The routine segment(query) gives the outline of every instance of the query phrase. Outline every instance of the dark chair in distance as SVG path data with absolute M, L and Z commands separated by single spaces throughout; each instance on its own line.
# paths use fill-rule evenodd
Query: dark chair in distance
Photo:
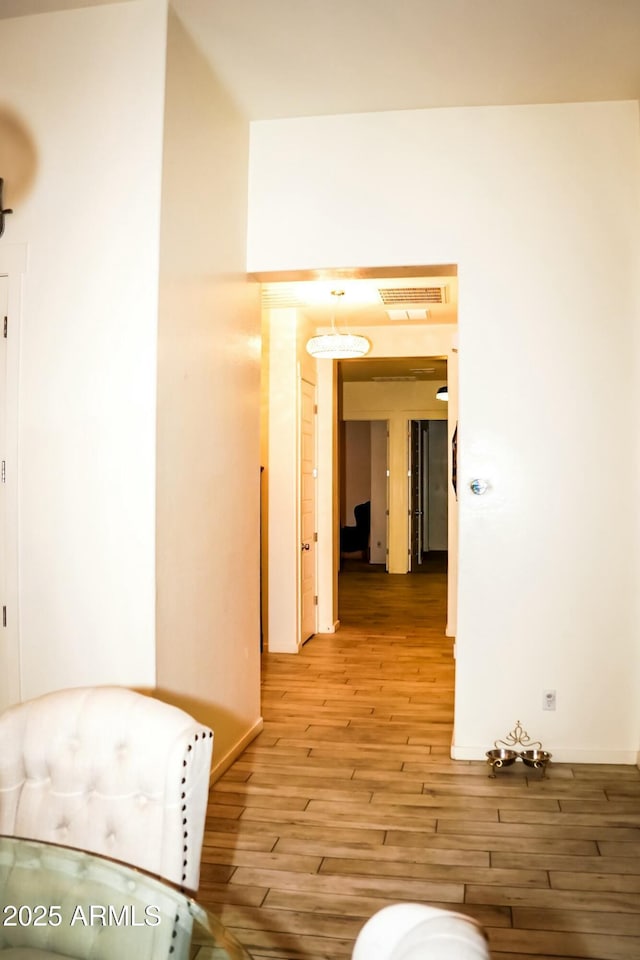
M 355 526 L 342 527 L 340 533 L 340 549 L 341 555 L 360 553 L 363 559 L 368 559 L 369 555 L 371 504 L 369 500 L 354 507 Z

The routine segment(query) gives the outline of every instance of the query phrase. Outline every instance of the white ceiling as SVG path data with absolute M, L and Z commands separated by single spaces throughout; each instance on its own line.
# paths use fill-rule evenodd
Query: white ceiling
M 209 60 L 216 75 L 252 120 L 286 117 L 436 107 L 640 98 L 640 0 L 170 0 L 172 6 Z M 99 4 L 110 0 L 0 0 L 0 18 Z
M 60 11 L 60 10 L 96 6 L 110 3 L 123 2 L 128 2 L 128 0 L 0 0 L 0 19 L 4 19 L 28 15 Z
M 251 121 L 301 116 L 458 106 L 564 102 L 640 98 L 640 0 L 170 0 L 172 8 L 209 61 L 214 74 Z M 114 0 L 0 0 L 0 18 L 94 5 Z M 456 322 L 457 280 L 445 278 L 454 297 L 441 308 L 430 304 L 427 322 Z M 355 304 L 344 310 L 352 323 L 375 325 L 389 321 L 379 304 L 370 306 L 368 314 Z M 317 323 L 327 322 L 328 308 L 316 303 L 307 309 Z M 424 276 L 426 285 L 434 283 L 433 270 Z
M 401 276 L 394 275 L 394 269 L 353 271 L 358 276 L 343 276 L 351 271 L 336 271 L 332 278 L 307 279 L 304 274 L 287 280 L 267 281 L 268 274 L 262 277 L 262 304 L 264 308 L 296 308 L 319 329 L 326 329 L 332 322 L 340 333 L 363 327 L 369 338 L 375 341 L 375 327 L 400 324 L 404 327 L 428 324 L 457 324 L 458 282 L 455 267 L 447 265 L 440 274 L 434 266 L 414 275 L 407 267 Z M 433 357 L 409 357 L 364 359 L 340 361 L 343 381 L 360 381 L 380 379 L 433 380 L 447 381 L 446 359 Z
M 399 380 L 408 381 L 447 381 L 447 362 L 445 358 L 423 357 L 397 358 L 375 358 L 371 359 L 366 358 L 340 361 L 342 381 L 357 382 L 374 380 L 379 381 Z
M 262 304 L 266 309 L 292 307 L 300 309 L 309 320 L 318 326 L 330 324 L 333 320 L 338 327 L 376 326 L 400 323 L 404 326 L 431 324 L 455 324 L 457 320 L 458 296 L 457 276 L 436 274 L 392 276 L 393 268 L 387 277 L 347 279 L 337 276 L 330 279 L 262 282 Z
M 172 0 L 173 7 L 206 54 L 218 76 L 250 118 L 255 119 L 435 107 L 640 98 L 640 0 Z

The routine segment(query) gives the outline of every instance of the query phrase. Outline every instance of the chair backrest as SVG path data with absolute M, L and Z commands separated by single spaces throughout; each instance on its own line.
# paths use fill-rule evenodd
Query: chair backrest
M 90 687 L 57 691 L 11 707 L 0 716 L 0 833 L 75 847 L 129 863 L 169 880 L 190 891 L 197 890 L 209 784 L 213 733 L 182 710 L 122 687 Z
M 364 534 L 368 535 L 370 531 L 371 517 L 371 501 L 367 501 L 354 506 L 354 514 L 356 525 Z
M 368 920 L 358 935 L 351 960 L 490 960 L 487 938 L 481 926 L 471 918 L 459 913 L 414 903 L 399 903 L 381 909 Z

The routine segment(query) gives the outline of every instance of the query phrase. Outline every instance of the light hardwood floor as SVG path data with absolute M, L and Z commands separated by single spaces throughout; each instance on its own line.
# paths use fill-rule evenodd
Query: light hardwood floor
M 546 781 L 519 763 L 490 780 L 485 763 L 452 761 L 448 755 L 452 731 L 454 665 L 451 639 L 444 637 L 446 577 L 442 574 L 398 576 L 367 572 L 340 574 L 340 632 L 311 638 L 298 656 L 263 655 L 263 732 L 210 791 L 199 899 L 219 915 L 256 960 L 339 960 L 350 957 L 356 935 L 366 919 L 384 905 L 399 901 L 419 901 L 469 913 L 485 925 L 495 960 L 588 958 L 592 960 L 640 960 L 640 772 L 636 767 L 551 764 Z

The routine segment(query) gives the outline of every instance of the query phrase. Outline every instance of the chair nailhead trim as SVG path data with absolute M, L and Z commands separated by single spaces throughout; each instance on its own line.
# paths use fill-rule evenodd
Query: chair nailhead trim
M 185 882 L 187 875 L 186 870 L 188 863 L 188 832 L 186 828 L 183 832 L 183 838 L 185 842 L 183 848 L 183 852 L 185 855 L 183 862 L 184 871 L 182 875 L 182 881 Z M 187 744 L 187 754 L 193 753 L 193 744 Z M 181 800 L 186 801 L 186 789 L 181 792 Z M 188 767 L 187 756 L 183 760 L 183 769 Z M 187 827 L 187 817 L 184 816 L 182 822 L 183 827 Z M 186 813 L 187 806 L 185 802 L 182 805 L 182 812 Z M 184 787 L 186 783 L 186 776 L 181 778 L 181 783 Z M 197 732 L 194 736 L 194 742 L 198 742 L 199 735 Z M 207 731 L 202 731 L 203 740 L 206 735 Z M 208 731 L 209 736 L 213 736 L 212 731 Z

